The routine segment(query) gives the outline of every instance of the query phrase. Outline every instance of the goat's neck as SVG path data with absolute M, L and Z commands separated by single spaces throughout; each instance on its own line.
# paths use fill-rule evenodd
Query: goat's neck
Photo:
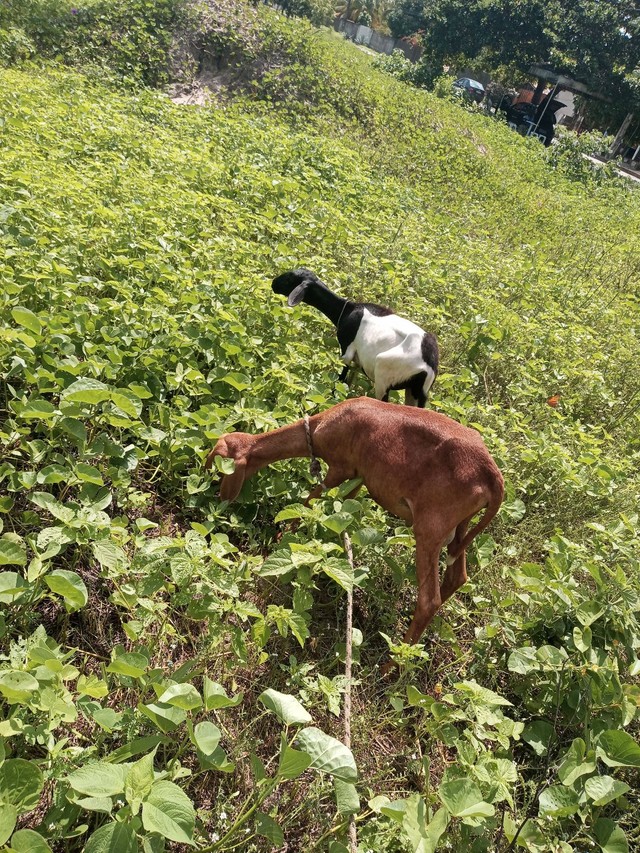
M 256 471 L 275 461 L 297 457 L 310 456 L 303 420 L 254 437 L 249 456 L 251 471 Z
M 324 285 L 310 288 L 305 295 L 304 301 L 321 311 L 337 327 L 340 319 L 348 302 L 349 301 L 337 295 Z

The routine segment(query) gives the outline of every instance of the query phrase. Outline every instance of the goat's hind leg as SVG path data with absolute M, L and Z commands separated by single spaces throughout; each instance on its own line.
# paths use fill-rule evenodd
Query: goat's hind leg
M 467 581 L 466 562 L 466 553 L 463 551 L 452 563 L 448 564 L 441 585 L 441 599 L 443 603 L 454 593 Z M 471 518 L 466 519 L 457 526 L 451 539 L 447 544 L 447 550 L 449 555 L 456 553 L 459 545 L 466 533 L 467 528 Z

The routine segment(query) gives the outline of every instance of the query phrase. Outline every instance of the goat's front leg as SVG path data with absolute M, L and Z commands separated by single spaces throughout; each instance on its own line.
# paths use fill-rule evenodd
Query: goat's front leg
M 441 598 L 439 578 L 439 553 L 442 540 L 435 541 L 429 534 L 422 535 L 416 530 L 416 571 L 418 588 L 416 609 L 409 627 L 403 639 L 404 643 L 415 644 L 419 639 L 441 605 Z M 381 672 L 383 677 L 389 676 L 396 665 L 393 661 L 389 661 L 382 668 Z
M 350 474 L 342 469 L 334 467 L 329 468 L 322 483 L 314 487 L 305 501 L 303 506 L 309 506 L 311 500 L 318 498 L 326 491 L 339 485 L 350 478 Z M 361 483 L 350 493 L 349 497 L 353 495 L 359 490 Z

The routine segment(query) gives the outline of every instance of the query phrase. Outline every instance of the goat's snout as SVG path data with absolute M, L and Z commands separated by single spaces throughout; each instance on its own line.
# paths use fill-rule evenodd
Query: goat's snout
M 247 439 L 251 442 L 251 437 L 235 433 L 222 435 L 205 460 L 205 468 L 210 469 L 213 465 L 216 456 L 234 461 L 235 465 L 232 473 L 223 475 L 220 488 L 220 496 L 222 500 L 233 501 L 238 495 L 244 483 L 247 466 Z
M 211 469 L 214 463 L 214 459 L 217 455 L 227 459 L 230 455 L 227 445 L 226 438 L 226 434 L 220 437 L 213 448 L 206 457 L 205 466 L 204 466 L 207 470 Z

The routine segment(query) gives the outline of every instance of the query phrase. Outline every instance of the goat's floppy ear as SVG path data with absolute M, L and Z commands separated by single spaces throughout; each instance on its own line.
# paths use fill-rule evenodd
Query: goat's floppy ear
M 243 458 L 235 461 L 235 468 L 232 473 L 224 476 L 221 483 L 220 496 L 221 500 L 232 501 L 236 499 L 244 483 L 247 464 L 247 460 Z
M 288 306 L 293 307 L 303 301 L 308 285 L 311 283 L 309 279 L 305 279 L 297 286 L 293 289 L 288 298 Z

